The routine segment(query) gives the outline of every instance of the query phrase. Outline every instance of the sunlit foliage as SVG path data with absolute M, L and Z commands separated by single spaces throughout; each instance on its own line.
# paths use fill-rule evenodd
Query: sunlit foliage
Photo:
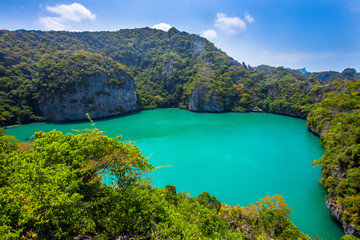
M 55 130 L 48 133 L 38 132 L 34 135 L 34 142 L 30 144 L 19 143 L 13 138 L 2 132 L 0 138 L 1 153 L 0 164 L 0 235 L 6 239 L 69 239 L 81 236 L 103 239 L 113 239 L 123 236 L 145 239 L 252 239 L 262 236 L 266 239 L 310 239 L 296 228 L 289 219 L 290 210 L 281 196 L 266 197 L 253 206 L 242 208 L 238 206 L 233 207 L 222 204 L 214 197 L 205 192 L 194 198 L 186 193 L 177 193 L 175 187 L 169 185 L 162 189 L 154 188 L 145 175 L 154 170 L 134 144 L 120 142 L 120 137 L 109 138 L 96 129 L 80 131 L 76 134 L 63 134 Z M 104 184 L 103 177 L 107 174 L 114 181 L 109 185 Z

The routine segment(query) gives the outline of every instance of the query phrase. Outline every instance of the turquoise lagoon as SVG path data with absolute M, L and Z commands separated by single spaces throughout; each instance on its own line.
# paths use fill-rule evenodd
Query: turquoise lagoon
M 163 187 L 168 184 L 175 185 L 178 192 L 189 192 L 195 196 L 205 191 L 217 197 L 220 201 L 233 205 L 245 206 L 254 203 L 267 195 L 282 194 L 285 198 L 287 203 L 292 209 L 291 219 L 304 233 L 308 233 L 312 237 L 329 240 L 342 238 L 343 232 L 331 216 L 325 205 L 325 191 L 317 181 L 320 177 L 320 167 L 313 167 L 312 162 L 321 157 L 325 150 L 319 144 L 319 138 L 314 135 L 307 130 L 305 120 L 278 115 L 261 113 L 196 113 L 184 110 L 174 109 L 159 109 L 139 112 L 118 117 L 96 120 L 96 128 L 106 132 L 109 137 L 122 136 L 122 141 L 133 141 L 154 166 L 169 166 L 157 170 L 152 175 L 154 187 Z M 72 132 L 72 129 L 92 128 L 89 122 L 56 123 L 41 123 L 24 125 L 17 127 L 9 128 L 7 132 L 22 141 L 26 141 L 35 131 L 49 131 L 55 129 L 64 132 Z

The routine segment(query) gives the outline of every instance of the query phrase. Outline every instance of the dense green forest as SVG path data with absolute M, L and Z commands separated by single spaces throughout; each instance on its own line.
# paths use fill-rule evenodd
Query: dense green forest
M 177 107 L 185 106 L 192 88 L 199 84 L 210 84 L 215 85 L 217 77 L 223 74 L 229 66 L 239 64 L 224 53 L 215 48 L 213 44 L 198 36 L 180 32 L 175 29 L 171 29 L 167 32 L 146 28 L 134 30 L 123 30 L 116 32 L 92 32 L 72 33 L 68 32 L 6 31 L 0 31 L 0 71 L 2 102 L 1 116 L 3 121 L 9 124 L 36 120 L 40 117 L 35 94 L 40 90 L 35 88 L 41 77 L 39 71 L 46 55 L 54 52 L 67 50 L 73 52 L 81 50 L 91 53 L 97 53 L 126 65 L 132 70 L 137 87 L 139 109 L 152 109 L 160 107 Z M 61 74 L 52 77 L 52 84 L 61 85 L 63 80 Z M 71 66 L 71 59 L 63 59 L 62 66 Z M 71 68 L 72 73 L 77 76 L 77 68 Z M 58 66 L 53 64 L 54 72 Z
M 347 223 L 348 228 L 359 230 L 360 222 L 360 166 L 359 162 L 360 158 L 360 81 L 342 81 L 338 80 L 327 86 L 326 87 L 325 94 L 322 101 L 314 106 L 308 117 L 308 125 L 321 135 L 321 141 L 325 148 L 326 152 L 319 160 L 313 163 L 322 166 L 322 177 L 321 182 L 327 191 L 327 203 L 328 207 L 333 209 L 337 218 Z
M 308 94 L 310 89 L 322 83 L 328 82 L 334 74 L 330 72 L 321 74 L 310 74 L 304 75 L 297 71 L 281 68 L 273 68 L 266 66 L 261 66 L 255 69 L 244 64 L 240 64 L 215 47 L 212 43 L 198 36 L 179 31 L 173 28 L 167 32 L 147 28 L 131 30 L 122 30 L 115 32 L 78 32 L 0 31 L 0 113 L 1 119 L 5 124 L 24 123 L 44 119 L 39 110 L 39 92 L 50 91 L 57 86 L 63 87 L 65 76 L 58 71 L 66 72 L 66 84 L 71 83 L 77 76 L 82 77 L 93 74 L 104 69 L 103 61 L 111 61 L 126 65 L 130 70 L 136 84 L 138 97 L 138 109 L 153 109 L 161 107 L 174 107 L 187 108 L 192 91 L 199 86 L 209 89 L 208 94 L 217 96 L 217 102 L 224 106 L 224 111 L 234 111 L 243 112 L 258 109 L 269 112 L 291 115 L 305 118 L 314 99 Z M 78 55 L 77 51 L 81 51 L 80 55 L 93 53 L 100 54 L 93 58 L 91 68 L 85 69 L 86 63 L 76 60 Z M 62 61 L 55 62 L 54 52 L 61 57 L 61 51 L 73 53 L 73 57 L 56 58 Z M 336 77 L 344 78 L 358 76 L 350 71 L 345 74 L 336 73 Z M 41 72 L 44 68 L 55 74 L 47 76 Z M 52 78 L 50 83 L 47 78 Z
M 307 119 L 310 130 L 319 134 L 326 151 L 322 158 L 314 163 L 322 166 L 322 177 L 320 181 L 328 192 L 326 201 L 329 209 L 343 225 L 347 234 L 357 234 L 360 230 L 360 118 L 360 74 L 353 69 L 346 69 L 341 73 L 336 72 L 306 73 L 280 67 L 261 66 L 252 67 L 234 60 L 204 38 L 172 28 L 168 32 L 147 28 L 131 30 L 122 30 L 115 32 L 84 32 L 0 31 L 0 122 L 5 125 L 46 120 L 39 108 L 39 102 L 54 93 L 71 92 L 75 84 L 100 72 L 105 73 L 112 84 L 123 84 L 118 72 L 125 73 L 135 80 L 138 110 L 171 107 L 189 109 L 195 90 L 202 89 L 204 96 L 200 101 L 213 98 L 216 104 L 223 107 L 221 111 L 249 112 L 260 111 L 287 115 Z M 108 139 L 99 132 L 91 130 L 78 135 L 63 135 L 57 132 L 36 134 L 34 145 L 19 143 L 2 132 L 1 183 L 1 199 L 2 213 L 0 233 L 25 238 L 46 236 L 46 232 L 60 238 L 84 234 L 112 237 L 123 235 L 151 238 L 223 238 L 270 239 L 288 239 L 294 236 L 306 239 L 289 220 L 289 210 L 280 196 L 264 199 L 255 205 L 243 208 L 226 206 L 205 193 L 196 198 L 191 198 L 185 193 L 176 193 L 175 187 L 169 186 L 164 189 L 154 189 L 146 179 L 141 179 L 142 173 L 154 170 L 141 155 L 135 146 L 125 145 L 115 139 Z M 113 186 L 102 185 L 98 172 L 108 169 L 117 177 Z M 43 199 L 37 197 L 36 184 L 52 191 Z M 42 174 L 43 183 L 33 179 L 33 173 Z M 98 148 L 99 153 L 87 148 L 86 144 Z M 120 186 L 119 178 L 126 182 L 127 186 Z M 150 204 L 151 199 L 158 199 L 159 204 Z M 66 181 L 74 183 L 67 186 L 63 185 Z M 56 168 L 64 170 L 56 174 Z M 70 156 L 79 156 L 70 161 Z M 57 220 L 49 223 L 50 217 Z M 193 111 L 203 111 L 201 107 Z

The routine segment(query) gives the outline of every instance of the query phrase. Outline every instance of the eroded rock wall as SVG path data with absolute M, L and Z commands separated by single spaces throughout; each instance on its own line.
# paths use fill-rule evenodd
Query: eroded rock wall
M 204 87 L 198 87 L 193 90 L 191 95 L 189 101 L 188 109 L 192 111 L 199 112 L 224 112 L 225 110 L 224 104 L 219 104 L 217 98 L 217 94 L 215 93 L 211 93 L 211 90 Z
M 70 92 L 58 93 L 42 99 L 39 103 L 39 107 L 42 115 L 53 121 L 58 121 L 81 120 L 87 118 L 86 113 L 90 114 L 91 118 L 97 118 L 111 116 L 137 110 L 137 101 L 136 88 L 132 77 L 126 74 L 120 75 L 123 80 L 123 84 L 111 83 L 105 73 L 97 73 L 96 75 L 88 78 L 74 85 Z

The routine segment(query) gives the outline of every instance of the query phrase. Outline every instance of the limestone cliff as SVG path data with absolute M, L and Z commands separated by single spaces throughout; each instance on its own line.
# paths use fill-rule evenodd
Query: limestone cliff
M 346 235 L 354 235 L 354 236 L 359 238 L 360 236 L 357 231 L 355 225 L 350 223 L 344 222 L 342 219 L 344 210 L 343 206 L 342 208 L 339 204 L 336 204 L 336 201 L 332 199 L 327 199 L 326 201 L 326 205 L 329 210 L 334 217 L 341 223 L 344 231 Z
M 192 111 L 199 112 L 224 112 L 225 108 L 224 104 L 220 104 L 218 101 L 217 97 L 218 97 L 216 93 L 211 93 L 211 89 L 210 89 L 203 87 L 198 87 L 193 90 L 191 95 L 189 101 L 188 109 Z
M 92 118 L 97 118 L 111 116 L 136 110 L 137 108 L 137 101 L 136 88 L 132 77 L 124 73 L 117 76 L 117 77 L 122 79 L 123 84 L 112 83 L 104 72 L 89 77 L 84 80 L 75 83 L 71 92 L 66 92 L 56 93 L 42 99 L 39 103 L 39 107 L 42 115 L 53 121 L 62 121 L 86 119 L 86 113 L 89 113 Z

